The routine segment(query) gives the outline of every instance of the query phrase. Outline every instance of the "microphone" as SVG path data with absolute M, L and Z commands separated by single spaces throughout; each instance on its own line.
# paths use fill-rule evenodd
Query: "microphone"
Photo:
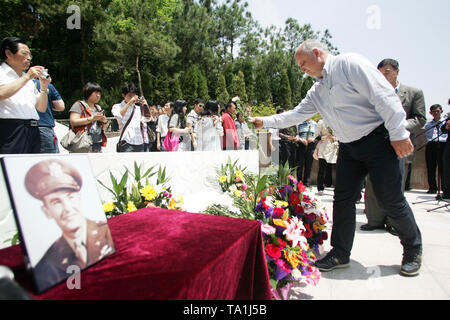
M 14 280 L 14 275 L 11 269 L 5 266 L 0 266 L 0 300 L 33 300 L 24 289 L 17 284 Z

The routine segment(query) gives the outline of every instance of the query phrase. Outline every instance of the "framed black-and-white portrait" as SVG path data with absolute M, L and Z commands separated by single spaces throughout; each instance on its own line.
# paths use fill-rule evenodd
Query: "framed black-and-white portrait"
M 37 292 L 40 293 L 65 280 L 77 269 L 83 270 L 115 252 L 115 248 L 98 192 L 88 156 L 84 155 L 25 155 L 21 156 L 6 156 L 2 158 L 2 167 L 17 226 L 26 257 L 27 268 L 31 271 Z

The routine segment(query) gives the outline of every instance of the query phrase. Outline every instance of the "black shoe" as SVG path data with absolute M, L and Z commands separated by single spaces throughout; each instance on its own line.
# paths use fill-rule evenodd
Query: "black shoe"
M 365 225 L 361 225 L 360 230 L 365 231 L 381 230 L 385 229 L 385 226 L 383 225 L 377 225 L 363 224 Z
M 328 253 L 325 257 L 315 262 L 314 265 L 316 267 L 321 271 L 323 272 L 327 272 L 338 268 L 346 268 L 350 266 L 350 263 L 349 258 L 346 262 L 342 262 L 337 258 L 332 255 L 332 254 Z
M 431 189 L 427 191 L 427 194 L 433 194 L 437 193 L 437 190 Z
M 386 227 L 386 231 L 395 236 L 398 236 L 398 233 L 394 227 L 392 226 L 387 225 Z
M 406 276 L 418 276 L 421 265 L 422 259 L 422 251 L 421 249 L 414 252 L 406 252 L 404 253 L 401 267 L 400 274 Z

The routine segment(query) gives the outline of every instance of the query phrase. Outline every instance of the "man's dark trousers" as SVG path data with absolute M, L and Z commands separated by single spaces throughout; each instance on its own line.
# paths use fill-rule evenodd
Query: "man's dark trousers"
M 355 142 L 349 143 L 340 143 L 336 171 L 336 183 L 333 208 L 333 224 L 331 238 L 332 251 L 338 259 L 345 261 L 349 258 L 353 244 L 356 224 L 356 208 L 355 204 L 359 196 L 364 178 L 369 172 L 374 191 L 380 205 L 386 210 L 392 225 L 398 232 L 404 251 L 413 252 L 422 248 L 421 233 L 415 221 L 413 213 L 402 192 L 402 176 L 400 168 L 400 162 L 390 143 L 388 134 L 384 126 L 380 126 L 367 136 Z

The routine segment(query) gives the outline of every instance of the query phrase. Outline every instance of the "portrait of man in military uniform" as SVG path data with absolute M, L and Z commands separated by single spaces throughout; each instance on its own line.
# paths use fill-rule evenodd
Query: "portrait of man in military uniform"
M 41 202 L 40 210 L 33 210 L 33 215 L 44 215 L 47 220 L 52 220 L 60 230 L 60 236 L 47 249 L 37 263 L 31 265 L 37 289 L 40 293 L 54 285 L 68 278 L 72 274 L 67 271 L 69 267 L 78 266 L 81 271 L 116 251 L 113 242 L 106 218 L 102 221 L 94 221 L 83 215 L 82 196 L 83 179 L 79 171 L 70 163 L 59 158 L 51 158 L 35 163 L 26 173 L 23 182 L 28 193 L 34 198 Z M 32 247 L 30 243 L 40 240 L 35 237 L 24 240 L 28 251 Z M 42 224 L 32 227 L 36 229 L 43 228 Z M 92 211 L 96 208 L 93 204 Z M 46 229 L 39 232 L 45 233 Z M 25 221 L 20 221 L 22 225 Z

